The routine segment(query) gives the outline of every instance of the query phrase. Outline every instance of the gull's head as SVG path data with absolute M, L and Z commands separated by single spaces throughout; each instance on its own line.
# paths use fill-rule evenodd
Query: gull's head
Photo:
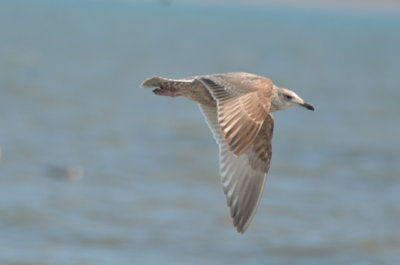
M 271 106 L 270 112 L 281 110 L 283 110 L 296 107 L 303 107 L 309 110 L 310 110 L 314 111 L 315 109 L 312 105 L 306 102 L 302 99 L 294 92 L 288 89 L 282 88 L 281 88 L 274 86 L 274 92 L 272 97 Z

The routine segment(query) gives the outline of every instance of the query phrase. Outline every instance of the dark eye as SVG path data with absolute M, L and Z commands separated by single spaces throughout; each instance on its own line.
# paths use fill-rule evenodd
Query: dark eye
M 287 100 L 291 100 L 293 97 L 290 95 L 284 95 Z

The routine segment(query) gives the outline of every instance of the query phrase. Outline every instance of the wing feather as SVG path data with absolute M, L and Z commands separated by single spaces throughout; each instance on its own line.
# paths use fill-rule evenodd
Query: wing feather
M 229 74 L 218 75 L 200 76 L 196 78 L 205 86 L 216 101 L 217 105 L 218 119 L 219 126 L 222 132 L 222 136 L 226 139 L 229 151 L 233 152 L 234 156 L 239 156 L 245 152 L 253 142 L 258 134 L 266 117 L 269 112 L 271 98 L 273 85 L 272 81 L 266 78 L 246 73 L 227 73 Z
M 234 226 L 236 227 L 238 232 L 243 233 L 247 229 L 255 214 L 262 195 L 272 153 L 271 150 L 271 143 L 273 131 L 273 118 L 271 114 L 268 114 L 262 127 L 249 148 L 241 155 L 237 156 L 230 151 L 229 145 L 222 132 L 219 124 L 217 112 L 217 106 L 204 105 L 199 104 L 209 126 L 219 146 L 220 156 L 220 169 L 221 181 L 223 188 L 233 221 Z

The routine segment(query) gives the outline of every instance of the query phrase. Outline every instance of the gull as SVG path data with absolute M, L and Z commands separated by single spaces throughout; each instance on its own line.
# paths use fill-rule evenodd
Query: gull
M 244 233 L 250 224 L 256 212 L 263 192 L 272 154 L 272 141 L 274 122 L 272 112 L 297 107 L 303 107 L 314 112 L 314 107 L 302 99 L 295 93 L 288 89 L 278 87 L 268 78 L 248 73 L 235 72 L 231 73 L 203 75 L 180 79 L 171 79 L 154 76 L 145 80 L 140 86 L 144 88 L 157 88 L 152 91 L 157 95 L 173 97 L 181 96 L 197 102 L 215 139 L 219 146 L 219 157 L 221 181 L 234 225 L 239 233 Z

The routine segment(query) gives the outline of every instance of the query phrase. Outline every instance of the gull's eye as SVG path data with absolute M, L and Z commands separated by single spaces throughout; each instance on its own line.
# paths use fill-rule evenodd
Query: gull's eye
M 288 100 L 290 100 L 294 98 L 290 95 L 284 95 L 284 97 Z

